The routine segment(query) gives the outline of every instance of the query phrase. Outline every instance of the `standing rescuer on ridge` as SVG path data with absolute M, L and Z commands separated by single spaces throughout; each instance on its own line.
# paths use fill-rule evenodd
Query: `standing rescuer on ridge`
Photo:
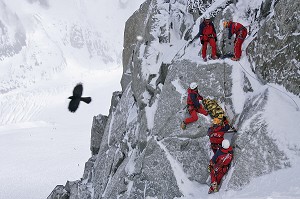
M 239 61 L 241 57 L 242 52 L 241 48 L 244 41 L 247 35 L 247 29 L 241 24 L 237 22 L 228 21 L 224 21 L 223 23 L 223 27 L 226 28 L 228 28 L 229 32 L 228 35 L 228 39 L 232 39 L 231 38 L 234 33 L 236 35 L 234 43 L 234 57 L 232 58 L 230 58 L 234 61 Z
M 207 47 L 208 43 L 209 43 L 212 49 L 211 58 L 214 59 L 218 59 L 217 55 L 217 45 L 216 47 L 217 36 L 214 25 L 211 21 L 209 15 L 205 15 L 203 21 L 200 25 L 198 34 L 194 37 L 192 41 L 196 40 L 195 39 L 200 37 L 200 39 L 202 46 L 202 57 L 204 61 L 207 61 L 206 53 L 207 51 Z

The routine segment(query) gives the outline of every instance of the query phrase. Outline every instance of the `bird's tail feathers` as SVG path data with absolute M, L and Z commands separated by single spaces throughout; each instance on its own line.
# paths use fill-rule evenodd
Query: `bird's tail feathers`
M 86 103 L 89 104 L 91 101 L 91 97 L 82 97 L 81 100 Z

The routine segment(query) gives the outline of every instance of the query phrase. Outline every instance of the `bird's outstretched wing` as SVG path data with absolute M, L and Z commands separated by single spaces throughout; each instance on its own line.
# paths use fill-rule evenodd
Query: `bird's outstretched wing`
M 82 96 L 83 88 L 82 84 L 80 83 L 78 83 L 74 88 L 73 92 L 73 96 L 76 97 L 81 97 Z
M 70 112 L 75 112 L 77 109 L 79 105 L 80 101 L 80 99 L 72 99 L 69 103 L 69 104 L 68 108 Z

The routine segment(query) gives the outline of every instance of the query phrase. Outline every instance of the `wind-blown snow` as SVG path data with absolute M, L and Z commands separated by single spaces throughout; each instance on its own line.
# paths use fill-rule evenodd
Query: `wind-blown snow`
M 147 106 L 146 108 L 145 106 L 145 110 L 147 119 L 147 125 L 149 129 L 152 129 L 154 126 L 154 118 L 156 110 L 157 110 L 158 100 L 156 100 L 152 105 L 151 107 Z

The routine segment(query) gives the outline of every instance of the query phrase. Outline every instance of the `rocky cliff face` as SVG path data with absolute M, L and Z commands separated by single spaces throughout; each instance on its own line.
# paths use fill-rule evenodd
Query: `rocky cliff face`
M 252 83 L 245 72 L 241 72 L 241 78 L 237 80 L 233 78 L 234 69 L 230 63 L 225 61 L 216 61 L 205 63 L 189 59 L 183 55 L 188 52 L 178 47 L 187 42 L 183 39 L 191 38 L 191 28 L 194 24 L 194 20 L 199 13 L 193 15 L 189 13 L 192 1 L 172 0 L 147 0 L 133 16 L 127 21 L 124 38 L 122 90 L 121 98 L 113 106 L 107 119 L 105 129 L 101 131 L 103 135 L 99 143 L 99 137 L 92 137 L 99 149 L 87 163 L 83 178 L 68 186 L 69 198 L 143 198 L 147 197 L 164 198 L 188 197 L 190 193 L 185 190 L 186 185 L 197 183 L 196 189 L 207 189 L 206 182 L 208 175 L 206 170 L 211 154 L 209 147 L 209 141 L 206 132 L 210 122 L 210 118 L 200 115 L 198 121 L 188 126 L 187 130 L 183 131 L 178 126 L 187 113 L 184 109 L 186 97 L 186 90 L 190 82 L 197 82 L 200 87 L 201 95 L 216 99 L 225 107 L 236 125 L 242 131 L 238 134 L 228 136 L 235 147 L 235 160 L 223 186 L 227 189 L 239 190 L 254 178 L 290 166 L 289 158 L 279 146 L 268 129 L 268 123 L 264 117 L 263 112 L 268 101 L 269 89 L 264 89 L 254 92 Z M 255 16 L 262 16 L 260 20 L 250 25 L 255 39 L 251 42 L 248 52 L 254 70 L 263 81 L 280 83 L 294 93 L 299 94 L 299 73 L 289 73 L 290 69 L 299 70 L 299 54 L 290 54 L 284 57 L 282 52 L 298 50 L 299 46 L 297 42 L 299 28 L 293 25 L 286 25 L 274 15 L 272 10 L 283 11 L 282 5 L 285 1 L 266 1 L 253 11 L 244 14 L 251 20 L 255 21 Z M 232 17 L 235 5 L 224 1 L 222 5 L 217 6 L 211 5 L 212 11 L 216 12 L 214 24 L 219 24 L 219 19 Z M 242 92 L 247 96 L 241 112 L 237 110 L 234 99 L 233 88 L 237 84 Z M 288 34 L 277 43 L 272 35 L 277 34 L 286 27 Z M 58 186 L 58 195 L 66 194 Z M 291 77 L 283 81 L 283 77 L 288 73 Z M 298 9 L 293 8 L 295 12 L 291 11 L 295 18 Z M 136 36 L 142 36 L 143 40 L 137 40 Z M 270 53 L 272 48 L 278 54 Z M 47 198 L 54 198 L 55 192 Z M 270 29 L 275 25 L 276 29 Z M 96 135 L 92 129 L 92 135 Z M 77 192 L 73 195 L 75 188 Z
M 262 4 L 261 14 L 257 16 L 256 20 L 259 25 L 260 26 L 255 39 L 249 46 L 249 51 L 250 57 L 253 61 L 253 69 L 262 80 L 283 85 L 287 90 L 299 96 L 300 92 L 299 54 L 300 48 L 299 42 L 300 37 L 299 30 L 300 29 L 298 24 L 299 20 L 300 4 L 294 1 L 273 1 L 269 0 Z

